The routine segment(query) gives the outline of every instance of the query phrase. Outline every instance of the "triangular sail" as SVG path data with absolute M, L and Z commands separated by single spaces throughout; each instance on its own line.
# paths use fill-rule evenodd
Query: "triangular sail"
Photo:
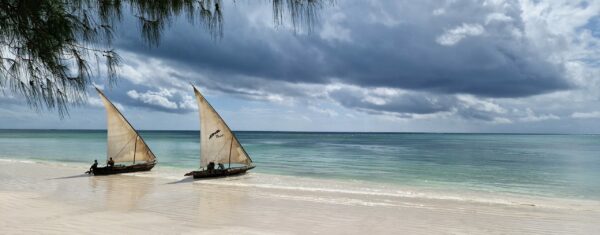
M 151 151 L 142 138 L 112 103 L 104 95 L 100 90 L 96 88 L 106 109 L 107 115 L 107 159 L 112 157 L 115 162 L 151 162 L 155 160 L 155 156 Z
M 194 86 L 194 92 L 198 102 L 201 124 L 200 140 L 201 154 L 201 167 L 203 168 L 207 166 L 210 162 L 226 164 L 232 163 L 239 164 L 250 165 L 252 161 L 235 136 L 221 117 Z

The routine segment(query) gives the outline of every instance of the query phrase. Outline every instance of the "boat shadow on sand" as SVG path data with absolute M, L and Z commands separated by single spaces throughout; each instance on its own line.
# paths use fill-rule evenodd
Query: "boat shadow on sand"
M 165 183 L 169 185 L 172 184 L 178 184 L 183 183 L 194 182 L 195 180 L 191 177 L 187 177 L 185 178 L 184 178 L 180 180 L 175 181 L 167 183 Z
M 182 179 L 175 181 L 167 183 L 165 184 L 175 184 L 186 183 L 190 183 L 198 181 L 208 181 L 216 179 L 220 179 L 227 178 L 227 179 L 232 181 L 235 180 L 242 180 L 247 178 L 248 174 L 249 173 L 245 173 L 243 174 L 233 175 L 225 176 L 221 176 L 206 178 L 198 178 L 196 179 L 190 176 L 191 177 L 186 177 Z
M 88 177 L 91 175 L 84 173 L 82 174 L 75 175 L 69 176 L 60 177 L 50 178 L 45 179 L 47 180 L 53 180 L 66 179 L 79 178 L 84 177 Z

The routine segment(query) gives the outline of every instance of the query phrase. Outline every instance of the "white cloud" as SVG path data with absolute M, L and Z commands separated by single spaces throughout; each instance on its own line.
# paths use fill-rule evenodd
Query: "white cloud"
M 335 117 L 339 115 L 338 112 L 335 111 L 331 109 L 322 108 L 314 106 L 309 106 L 308 108 L 313 111 L 318 113 L 327 115 L 329 117 Z
M 197 103 L 194 97 L 188 95 L 185 95 L 182 97 L 182 101 L 178 103 L 178 107 L 181 109 L 189 109 L 193 110 L 194 109 L 198 109 Z
M 435 16 L 437 16 L 445 14 L 445 9 L 443 8 L 440 8 L 436 9 L 431 13 Z
M 120 54 L 127 63 L 120 66 L 121 73 L 119 75 L 128 81 L 136 85 L 141 85 L 149 87 L 165 87 L 172 89 L 183 90 L 187 92 L 191 92 L 189 82 L 180 78 L 203 78 L 198 74 L 172 66 L 164 62 L 163 60 L 151 57 L 146 57 L 128 52 L 124 52 Z
M 591 112 L 576 112 L 571 115 L 572 118 L 583 119 L 593 119 L 600 118 L 600 111 L 595 111 Z
M 449 30 L 447 30 L 441 35 L 437 37 L 436 42 L 440 44 L 440 45 L 449 46 L 455 45 L 463 39 L 469 36 L 477 36 L 483 34 L 485 30 L 482 25 L 478 24 L 470 24 L 464 23 L 460 26 Z
M 97 88 L 101 90 L 104 90 L 105 88 L 106 87 L 102 84 L 99 84 L 93 81 L 92 84 L 92 88 Z
M 104 107 L 104 106 L 100 98 L 92 97 L 88 97 L 87 100 L 88 105 L 95 107 Z
M 381 105 L 385 105 L 387 103 L 386 99 L 380 97 L 367 95 L 363 97 L 363 101 L 365 101 L 365 102 L 381 106 Z
M 513 123 L 510 119 L 506 118 L 499 117 L 495 117 L 491 122 L 495 124 L 509 124 Z
M 157 92 L 153 91 L 149 91 L 144 93 L 140 93 L 134 90 L 127 91 L 127 95 L 131 98 L 141 101 L 144 103 L 158 106 L 169 109 L 177 109 L 178 105 L 174 102 L 171 101 L 167 98 L 172 97 L 172 93 L 166 89 L 162 89 Z
M 530 108 L 527 108 L 525 114 L 526 112 L 526 116 L 519 118 L 519 121 L 526 122 L 535 122 L 549 120 L 558 120 L 561 118 L 555 115 L 551 114 L 536 115 Z
M 369 12 L 368 18 L 371 23 L 377 24 L 381 24 L 387 27 L 393 27 L 397 26 L 403 22 L 400 19 L 399 15 L 394 9 L 389 7 L 381 1 L 370 1 L 368 12 Z M 403 3 L 397 2 L 395 3 L 400 5 Z
M 347 27 L 342 26 L 342 22 L 346 19 L 346 15 L 338 12 L 334 14 L 323 24 L 322 29 L 320 33 L 320 37 L 325 40 L 329 41 L 352 42 L 351 35 L 350 37 L 351 32 Z
M 571 79 L 579 85 L 589 87 L 590 83 L 594 83 L 600 72 L 598 65 L 592 62 L 600 60 L 600 38 L 591 36 L 591 29 L 584 27 L 590 20 L 600 15 L 600 1 L 589 1 L 585 3 L 578 1 L 563 0 L 549 1 L 543 1 L 521 0 L 520 3 L 522 10 L 521 16 L 525 26 L 525 34 L 532 43 L 532 45 L 544 53 L 551 62 L 564 65 L 567 73 L 567 77 Z
M 457 98 L 461 101 L 464 106 L 477 110 L 482 111 L 493 113 L 502 114 L 508 112 L 504 108 L 497 104 L 487 100 L 478 98 L 474 96 L 468 95 L 458 95 Z
M 90 106 L 95 107 L 99 107 L 104 108 L 104 105 L 102 101 L 99 97 L 95 96 L 89 96 L 89 93 L 87 99 L 87 104 Z M 125 111 L 125 107 L 121 104 L 117 102 L 111 101 L 115 107 L 121 111 Z
M 502 13 L 491 13 L 486 16 L 485 23 L 486 25 L 491 23 L 494 22 L 510 22 L 514 19 Z

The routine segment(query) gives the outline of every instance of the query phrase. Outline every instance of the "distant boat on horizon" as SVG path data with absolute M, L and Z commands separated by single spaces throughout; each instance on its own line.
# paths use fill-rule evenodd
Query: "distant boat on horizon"
M 197 100 L 200 117 L 200 146 L 201 150 L 200 159 L 200 166 L 201 170 L 197 171 L 193 171 L 185 174 L 185 176 L 193 176 L 193 178 L 200 178 L 221 177 L 242 174 L 256 166 L 252 164 L 252 160 L 243 147 L 235 135 L 216 111 L 198 90 L 192 85 Z
M 88 173 L 96 175 L 104 175 L 144 171 L 149 171 L 157 164 L 156 157 L 147 145 L 143 139 L 111 101 L 97 88 L 96 89 L 107 111 L 107 162 L 111 157 L 116 165 L 112 166 L 98 167 Z

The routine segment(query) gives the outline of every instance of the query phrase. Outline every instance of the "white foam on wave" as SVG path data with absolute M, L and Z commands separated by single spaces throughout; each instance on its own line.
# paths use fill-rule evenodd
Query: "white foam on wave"
M 356 205 L 363 206 L 397 206 L 397 204 L 384 202 L 379 202 L 362 200 L 358 199 L 346 198 L 329 198 L 325 197 L 305 196 L 301 196 L 285 194 L 271 194 L 268 196 L 275 198 L 290 200 L 304 201 L 331 204 L 348 205 L 352 206 Z
M 387 191 L 377 190 L 370 188 L 358 188 L 352 189 L 330 188 L 303 186 L 288 186 L 275 184 L 255 183 L 249 183 L 233 181 L 219 180 L 203 180 L 201 181 L 195 181 L 195 183 L 202 184 L 217 185 L 241 187 L 250 187 L 267 189 L 286 190 L 309 192 L 356 195 L 369 196 L 391 197 L 402 198 L 429 199 L 465 201 L 502 204 L 514 204 L 507 200 L 497 199 L 481 199 L 467 198 L 459 196 L 441 195 L 435 195 L 421 192 L 394 190 L 396 191 Z
M 30 159 L 16 159 L 4 158 L 0 158 L 0 162 L 11 163 L 33 164 L 43 165 L 50 166 L 54 166 L 71 168 L 75 168 L 79 169 L 83 167 L 83 169 L 87 169 L 84 167 L 89 167 L 90 163 L 89 165 L 84 163 L 72 162 L 66 162 L 50 161 L 46 160 Z
M 310 192 L 326 194 L 336 194 L 339 196 L 362 196 L 366 198 L 378 198 L 379 201 L 385 202 L 385 198 L 393 198 L 398 199 L 405 198 L 409 199 L 444 200 L 470 203 L 493 204 L 512 206 L 531 206 L 547 208 L 575 208 L 584 209 L 590 206 L 596 208 L 600 206 L 600 202 L 596 201 L 558 198 L 549 198 L 508 194 L 477 192 L 465 190 L 460 192 L 441 189 L 436 190 L 379 184 L 370 182 L 349 182 L 326 179 L 317 179 L 293 176 L 287 176 L 273 175 L 258 173 L 250 173 L 241 177 L 224 178 L 212 180 L 205 180 L 193 181 L 198 184 L 216 185 L 265 189 L 297 191 L 300 192 Z M 387 205 L 384 203 L 370 201 L 362 203 L 366 205 Z
M 281 145 L 287 143 L 288 143 L 288 141 L 276 140 L 261 140 L 263 141 L 258 141 L 254 142 L 254 144 L 258 144 L 273 145 Z
M 13 163 L 21 163 L 34 164 L 38 162 L 31 160 L 10 159 L 8 159 L 0 158 L 0 162 Z

